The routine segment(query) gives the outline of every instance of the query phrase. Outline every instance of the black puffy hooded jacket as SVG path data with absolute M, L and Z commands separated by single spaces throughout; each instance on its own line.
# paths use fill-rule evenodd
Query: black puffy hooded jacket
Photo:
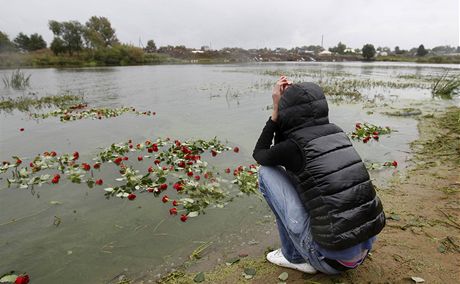
M 382 230 L 385 224 L 385 217 L 380 200 L 377 196 L 365 166 L 349 139 L 343 130 L 328 120 L 328 107 L 326 99 L 320 87 L 313 83 L 302 83 L 293 85 L 286 90 L 280 100 L 278 114 L 278 132 L 275 142 L 287 139 L 294 141 L 302 154 L 303 165 L 299 171 L 290 173 L 295 180 L 299 195 L 311 217 L 311 230 L 313 238 L 319 245 L 327 249 L 336 250 L 342 250 L 363 242 L 376 235 Z

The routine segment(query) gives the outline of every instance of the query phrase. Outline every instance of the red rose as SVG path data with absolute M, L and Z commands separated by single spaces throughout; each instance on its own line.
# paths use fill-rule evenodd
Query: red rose
M 133 148 L 133 145 L 131 144 L 130 143 L 128 147 L 131 149 Z
M 373 134 L 374 135 L 379 135 L 379 132 L 378 131 L 374 131 Z
M 166 195 L 162 197 L 162 202 L 165 203 L 169 201 L 169 197 Z
M 136 197 L 136 195 L 132 193 L 130 193 L 127 198 L 130 200 L 134 200 Z
M 57 184 L 59 181 L 59 177 L 55 176 L 56 177 L 52 177 L 54 178 L 50 181 L 54 184 Z
M 18 165 L 22 163 L 22 160 L 18 159 L 16 161 L 16 165 Z
M 162 169 L 164 171 L 166 171 L 168 168 L 165 166 L 163 166 Z
M 152 153 L 153 152 L 153 148 L 148 148 L 147 151 L 148 149 L 148 153 Z
M 236 153 L 240 152 L 239 151 L 239 147 L 234 147 L 233 151 Z
M 50 154 L 50 153 L 46 151 L 46 153 L 45 151 L 43 155 L 45 156 L 49 156 Z M 74 153 L 74 155 L 75 155 L 75 154 Z
M 230 168 L 228 168 L 224 171 L 228 174 L 231 172 Z
M 79 153 L 78 152 L 74 152 L 73 155 L 73 160 L 77 160 L 79 157 Z
M 114 161 L 115 164 L 120 165 L 122 161 L 122 158 L 121 157 L 117 157 Z
M 153 192 L 154 190 L 155 189 L 150 187 L 148 188 L 147 189 L 148 192 Z
M 152 115 L 156 115 L 156 112 L 152 112 Z
M 157 144 L 153 144 L 152 147 L 152 149 L 154 152 L 158 152 L 158 148 Z
M 175 189 L 178 191 L 181 191 L 183 189 L 183 185 L 180 183 L 175 183 L 173 187 Z
M 170 215 L 177 215 L 177 208 L 174 207 L 170 209 L 169 210 Z
M 55 174 L 54 177 L 60 179 L 62 177 L 58 174 Z
M 52 151 L 50 154 L 50 156 L 54 157 L 58 154 L 54 151 Z
M 172 204 L 173 206 L 177 206 L 178 205 L 178 201 L 177 200 L 173 200 Z
M 204 176 L 205 179 L 209 179 L 209 174 L 207 173 L 205 173 Z
M 175 140 L 175 144 L 178 148 L 179 147 L 181 146 L 181 142 L 179 140 Z
M 393 161 L 392 164 L 392 166 L 397 167 L 398 165 L 397 161 Z
M 191 177 L 192 175 L 193 177 L 193 172 L 189 171 L 191 172 L 187 172 L 187 176 Z
M 377 135 L 373 135 L 373 137 L 375 140 L 379 140 L 379 136 Z
M 95 163 L 93 166 L 94 169 L 99 169 L 101 165 L 100 163 Z
M 148 169 L 148 172 L 151 173 L 154 171 L 152 166 L 151 165 Z
M 125 160 L 125 161 L 129 159 L 126 155 L 125 157 L 124 155 L 123 160 Z
M 189 165 L 193 165 L 193 162 L 191 161 L 189 161 L 185 164 Z
M 130 139 L 129 138 L 128 143 L 132 143 L 132 140 Z
M 158 159 L 157 159 L 153 162 L 157 165 L 160 164 L 161 161 Z
M 200 176 L 198 175 L 197 175 L 193 178 L 197 181 L 201 180 L 200 179 Z
M 143 157 L 142 156 L 138 156 L 137 160 L 138 158 L 138 161 L 142 161 L 143 159 Z
M 88 171 L 92 168 L 91 167 L 90 165 L 86 163 L 82 163 L 82 166 L 83 170 Z
M 27 275 L 21 275 L 17 277 L 14 283 L 17 284 L 28 284 L 30 280 L 29 277 L 29 275 L 25 274 Z
M 217 153 L 214 149 L 210 151 L 212 152 L 211 153 L 214 158 L 217 154 Z
M 186 222 L 186 221 L 188 218 L 186 214 L 182 214 L 180 218 L 180 219 L 182 222 Z
M 164 183 L 160 185 L 160 190 L 166 190 L 168 186 L 168 185 Z
M 363 143 L 367 143 L 370 139 L 370 136 L 366 136 L 363 140 Z
M 102 185 L 103 184 L 103 180 L 101 179 L 99 179 L 94 182 L 98 185 Z
M 178 164 L 178 167 L 184 168 L 185 166 L 185 162 L 184 161 L 180 161 Z
M 29 166 L 32 167 L 34 167 L 35 166 L 33 162 L 30 162 Z
M 361 129 L 361 123 L 356 123 L 355 128 L 357 129 Z
M 24 128 L 20 128 L 21 133 L 23 130 L 24 132 Z

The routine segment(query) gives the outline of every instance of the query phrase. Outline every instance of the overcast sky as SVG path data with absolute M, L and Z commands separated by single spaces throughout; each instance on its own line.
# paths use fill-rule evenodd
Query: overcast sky
M 332 47 L 340 41 L 352 47 L 361 47 L 366 43 L 382 46 L 409 48 L 423 44 L 429 48 L 440 45 L 459 46 L 460 14 L 459 0 L 387 0 L 383 1 L 371 0 L 288 0 L 282 1 L 260 0 L 84 0 L 0 0 L 0 31 L 6 32 L 12 40 L 19 32 L 42 34 L 47 42 L 52 41 L 52 34 L 48 28 L 48 20 L 52 19 L 60 21 L 77 20 L 83 23 L 93 15 L 108 17 L 121 41 L 138 45 L 140 37 L 145 46 L 148 39 L 154 39 L 157 46 L 170 45 L 184 45 L 198 48 L 203 45 L 209 45 L 213 48 L 232 47 L 254 48 L 269 47 L 290 47 L 314 44 L 321 45 L 321 36 L 324 35 L 324 47 Z

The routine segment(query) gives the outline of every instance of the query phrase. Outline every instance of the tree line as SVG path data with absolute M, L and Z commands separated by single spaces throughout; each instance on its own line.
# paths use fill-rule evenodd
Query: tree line
M 48 48 L 56 55 L 67 55 L 72 56 L 76 54 L 88 61 L 93 61 L 99 64 L 113 65 L 122 64 L 134 64 L 147 63 L 144 56 L 151 57 L 155 54 L 164 54 L 174 58 L 187 59 L 198 56 L 219 57 L 224 57 L 229 54 L 237 55 L 242 54 L 266 54 L 269 56 L 283 53 L 287 59 L 291 54 L 312 53 L 316 56 L 325 50 L 322 46 L 314 45 L 293 48 L 289 50 L 284 48 L 269 49 L 265 48 L 259 49 L 224 48 L 218 51 L 213 51 L 206 49 L 201 50 L 206 55 L 193 53 L 194 49 L 183 46 L 164 46 L 157 48 L 153 40 L 149 40 L 146 47 L 140 48 L 121 43 L 117 37 L 116 32 L 108 18 L 93 16 L 83 24 L 77 21 L 60 21 L 50 20 L 47 25 L 53 34 L 53 39 Z M 408 50 L 401 49 L 397 46 L 392 50 L 387 47 L 375 47 L 371 44 L 365 44 L 361 49 L 348 47 L 340 41 L 336 46 L 329 48 L 330 53 L 341 55 L 358 55 L 370 60 L 378 54 L 382 54 L 406 56 L 417 56 L 422 57 L 428 54 L 439 55 L 460 52 L 460 47 L 440 46 L 427 50 L 422 43 L 419 47 Z M 47 48 L 47 44 L 41 35 L 36 33 L 28 35 L 21 32 L 11 41 L 6 34 L 0 31 L 0 52 L 15 52 L 19 51 L 25 53 Z

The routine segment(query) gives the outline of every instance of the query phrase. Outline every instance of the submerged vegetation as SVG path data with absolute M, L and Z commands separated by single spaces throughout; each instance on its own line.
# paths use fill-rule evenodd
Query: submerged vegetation
M 56 107 L 64 107 L 72 105 L 78 103 L 83 103 L 83 95 L 75 95 L 67 93 L 62 95 L 48 96 L 37 98 L 35 95 L 23 96 L 16 98 L 2 98 L 0 101 L 0 110 L 11 111 L 16 109 L 20 111 L 29 111 L 32 109 L 38 109 L 55 106 Z
M 2 78 L 5 88 L 10 88 L 18 90 L 23 90 L 29 87 L 30 82 L 29 82 L 31 75 L 27 75 L 19 69 L 16 69 L 18 70 L 12 72 L 11 76 L 4 75 L 4 77 Z

